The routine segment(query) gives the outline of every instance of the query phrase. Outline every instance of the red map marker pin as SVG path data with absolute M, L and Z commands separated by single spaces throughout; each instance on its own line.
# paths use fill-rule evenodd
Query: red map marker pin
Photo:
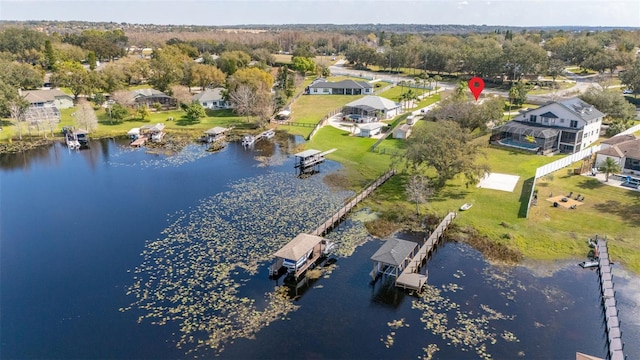
M 474 96 L 476 101 L 477 101 L 484 88 L 485 85 L 483 80 L 479 77 L 473 77 L 473 78 L 469 80 L 468 85 L 471 91 Z

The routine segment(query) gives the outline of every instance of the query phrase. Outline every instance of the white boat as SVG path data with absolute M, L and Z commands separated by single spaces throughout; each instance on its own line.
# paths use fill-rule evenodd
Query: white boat
M 263 133 L 263 137 L 269 139 L 275 136 L 275 131 L 273 130 L 268 130 Z
M 460 207 L 460 211 L 465 211 L 470 209 L 473 205 L 470 203 L 466 203 L 464 204 Z
M 599 261 L 597 260 L 591 260 L 587 261 L 584 261 L 578 264 L 583 268 L 588 268 L 595 267 L 599 266 Z
M 242 145 L 246 147 L 251 146 L 255 141 L 255 137 L 251 135 L 245 135 L 242 140 Z

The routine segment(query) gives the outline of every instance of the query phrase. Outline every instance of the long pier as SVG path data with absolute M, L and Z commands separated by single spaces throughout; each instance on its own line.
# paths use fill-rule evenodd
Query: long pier
M 359 194 L 353 198 L 322 224 L 309 234 L 319 236 L 324 235 L 342 221 L 343 218 L 356 206 L 376 189 L 388 180 L 392 176 L 396 174 L 396 170 L 392 169 L 383 175 Z
M 424 261 L 435 249 L 442 238 L 444 232 L 457 215 L 455 212 L 449 212 L 447 215 L 426 240 L 419 250 L 402 272 L 397 278 L 395 283 L 397 287 L 419 291 L 426 282 L 427 276 L 419 273 L 421 267 Z
M 623 345 L 621 335 L 619 315 L 615 298 L 615 294 L 611 269 L 612 265 L 609 258 L 606 238 L 600 238 L 596 235 L 596 244 L 599 256 L 599 261 L 598 272 L 602 297 L 602 303 L 604 314 L 604 320 L 606 328 L 608 351 L 608 359 L 615 360 L 624 360 Z

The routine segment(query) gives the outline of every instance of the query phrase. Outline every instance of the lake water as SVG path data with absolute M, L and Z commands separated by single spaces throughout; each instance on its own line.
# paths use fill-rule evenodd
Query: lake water
M 265 141 L 249 151 L 234 143 L 213 155 L 194 145 L 174 156 L 155 155 L 127 148 L 112 140 L 94 141 L 90 149 L 74 153 L 59 145 L 0 158 L 0 358 L 120 359 L 131 358 L 161 359 L 206 357 L 239 358 L 414 358 L 432 355 L 436 358 L 572 358 L 577 351 L 603 357 L 606 351 L 596 272 L 578 268 L 575 261 L 531 267 L 502 267 L 490 265 L 474 250 L 463 244 L 447 243 L 428 261 L 429 286 L 422 297 L 394 289 L 384 278 L 371 285 L 371 256 L 383 242 L 368 236 L 361 222 L 374 215 L 362 209 L 328 236 L 339 245 L 334 264 L 323 267 L 320 277 L 288 295 L 279 291 L 281 281 L 268 280 L 267 273 L 271 254 L 299 232 L 309 231 L 338 208 L 351 193 L 328 188 L 321 179 L 341 166 L 328 160 L 319 173 L 303 180 L 296 177 L 292 158 L 277 144 Z M 617 265 L 614 276 L 628 358 L 640 358 L 639 325 L 640 281 Z M 399 234 L 404 239 L 415 240 L 419 235 Z M 296 141 L 284 145 L 291 151 Z

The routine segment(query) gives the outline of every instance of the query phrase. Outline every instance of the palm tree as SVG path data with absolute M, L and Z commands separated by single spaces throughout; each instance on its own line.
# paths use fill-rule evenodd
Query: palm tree
M 432 78 L 427 75 L 426 76 L 423 80 L 423 86 L 425 86 L 426 87 L 428 83 L 429 88 L 428 89 L 428 97 L 429 95 L 430 97 L 432 88 L 431 89 L 431 84 L 433 80 L 433 78 Z
M 416 87 L 419 87 L 422 83 L 422 79 L 420 77 L 416 77 L 415 76 L 414 81 L 416 85 Z M 422 88 L 422 94 L 424 94 L 424 88 Z
M 435 81 L 435 86 L 434 88 L 436 92 L 437 95 L 437 89 L 438 81 L 442 81 L 442 77 L 438 75 L 435 75 L 433 78 L 434 83 Z
M 605 174 L 605 182 L 608 182 L 609 177 L 610 173 L 614 173 L 622 171 L 621 170 L 621 166 L 612 158 L 607 156 L 606 160 L 602 161 L 599 165 L 599 171 L 604 172 Z

